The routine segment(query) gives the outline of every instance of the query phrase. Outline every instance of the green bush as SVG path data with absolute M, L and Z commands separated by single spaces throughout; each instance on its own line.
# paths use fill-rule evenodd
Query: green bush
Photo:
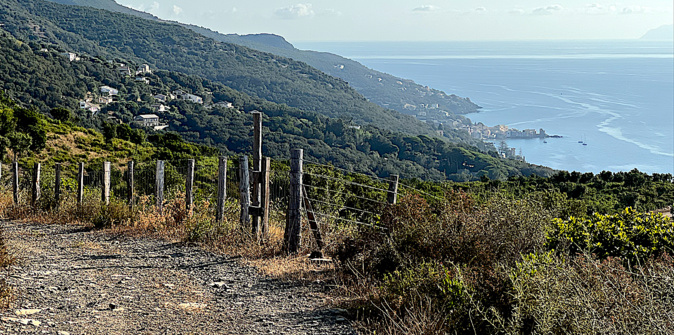
M 620 257 L 626 260 L 634 262 L 638 259 L 645 259 L 653 255 L 657 256 L 665 252 L 671 252 L 674 248 L 674 222 L 661 214 L 651 213 L 641 213 L 629 207 L 620 213 L 612 215 L 604 215 L 596 213 L 590 218 L 584 219 L 572 217 L 568 220 L 554 219 L 552 229 L 548 234 L 546 246 L 550 249 L 556 249 L 561 252 L 567 252 L 574 254 L 581 252 L 587 252 L 595 254 L 601 259 L 609 257 Z

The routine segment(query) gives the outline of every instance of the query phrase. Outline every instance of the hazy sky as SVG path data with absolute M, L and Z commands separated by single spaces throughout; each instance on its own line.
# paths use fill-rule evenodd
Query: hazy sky
M 116 0 L 121 4 L 151 13 L 161 18 L 196 24 L 224 33 L 272 33 L 282 35 L 291 42 L 312 41 L 417 41 L 559 39 L 625 39 L 638 38 L 652 28 L 674 23 L 673 0 L 635 0 L 596 2 L 577 0 L 548 1 L 544 0 L 434 0 L 343 0 L 337 1 L 309 0 L 305 2 L 260 0 L 235 1 L 223 0 Z

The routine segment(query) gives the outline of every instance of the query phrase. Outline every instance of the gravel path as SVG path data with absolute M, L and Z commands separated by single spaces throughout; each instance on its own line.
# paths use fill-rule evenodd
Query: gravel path
M 344 311 L 327 307 L 321 285 L 282 281 L 261 276 L 254 268 L 242 266 L 233 259 L 177 244 L 151 239 L 132 238 L 88 230 L 79 226 L 47 225 L 4 220 L 2 227 L 9 250 L 18 257 L 18 263 L 13 269 L 8 281 L 18 295 L 11 309 L 0 313 L 0 333 L 81 334 L 355 334 L 347 320 L 341 315 Z

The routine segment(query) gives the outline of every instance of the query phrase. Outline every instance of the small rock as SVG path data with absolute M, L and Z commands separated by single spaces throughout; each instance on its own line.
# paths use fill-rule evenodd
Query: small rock
M 57 335 L 70 335 L 70 333 L 66 331 L 59 331 L 58 330 Z
M 16 310 L 15 313 L 16 315 L 21 316 L 30 315 L 38 313 L 42 310 L 40 309 L 19 309 L 21 310 Z
M 118 306 L 116 304 L 112 303 L 110 303 L 109 306 L 110 310 L 115 310 Z
M 217 288 L 222 288 L 229 289 L 229 287 L 225 282 L 219 281 L 221 282 L 215 282 L 211 284 L 212 287 Z
M 178 305 L 179 308 L 188 309 L 201 309 L 206 307 L 206 304 L 200 303 L 182 303 Z
M 174 284 L 170 284 L 166 283 L 162 285 L 165 287 L 170 288 L 172 289 L 175 285 Z

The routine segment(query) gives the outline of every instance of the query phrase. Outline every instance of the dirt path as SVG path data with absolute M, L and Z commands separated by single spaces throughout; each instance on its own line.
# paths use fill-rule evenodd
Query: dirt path
M 1 313 L 0 333 L 83 334 L 354 334 L 348 321 L 339 314 L 343 311 L 326 307 L 321 285 L 281 281 L 264 277 L 252 268 L 243 266 L 231 259 L 192 248 L 157 240 L 116 236 L 75 226 L 51 225 L 6 221 L 1 224 L 9 248 L 18 258 L 18 264 L 14 268 L 8 281 L 18 295 L 11 309 Z

